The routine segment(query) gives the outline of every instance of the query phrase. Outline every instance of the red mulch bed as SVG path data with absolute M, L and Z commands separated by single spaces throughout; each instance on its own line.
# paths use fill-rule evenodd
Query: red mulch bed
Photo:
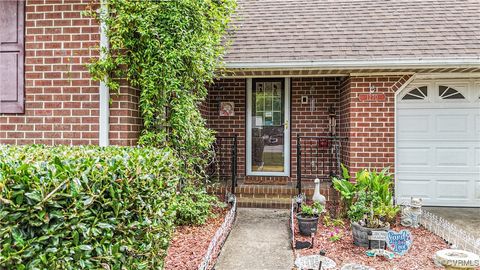
M 164 269 L 166 270 L 183 269 L 181 270 L 197 269 L 203 258 L 214 235 L 223 222 L 227 212 L 228 212 L 229 208 L 217 208 L 213 209 L 214 217 L 209 218 L 204 225 L 196 226 L 180 226 L 176 228 L 169 248 L 165 260 Z
M 331 227 L 326 227 L 322 224 L 323 218 L 320 218 L 318 229 L 315 239 L 314 247 L 311 249 L 306 249 L 296 250 L 297 256 L 318 254 L 320 250 L 326 251 L 326 256 L 332 259 L 336 262 L 338 269 L 345 264 L 350 263 L 358 263 L 370 266 L 376 269 L 393 269 L 398 270 L 403 269 L 407 270 L 419 269 L 423 270 L 428 269 L 442 269 L 435 265 L 432 258 L 435 252 L 442 249 L 448 248 L 448 245 L 439 237 L 428 231 L 422 227 L 416 229 L 412 228 L 405 228 L 397 223 L 392 229 L 399 232 L 402 228 L 410 230 L 413 236 L 413 243 L 409 251 L 404 256 L 395 255 L 394 259 L 390 260 L 380 257 L 369 257 L 365 254 L 366 248 L 358 247 L 354 245 L 352 236 L 348 221 L 345 221 L 345 228 L 341 229 L 343 232 L 343 238 L 335 242 L 329 241 L 330 232 L 335 228 Z M 300 241 L 311 241 L 310 237 L 301 236 L 298 231 L 298 227 L 296 218 L 294 222 L 295 228 L 295 240 Z

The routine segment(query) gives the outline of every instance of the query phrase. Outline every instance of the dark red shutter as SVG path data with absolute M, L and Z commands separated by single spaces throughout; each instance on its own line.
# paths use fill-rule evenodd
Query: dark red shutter
M 0 113 L 24 113 L 24 5 L 24 0 L 0 0 Z

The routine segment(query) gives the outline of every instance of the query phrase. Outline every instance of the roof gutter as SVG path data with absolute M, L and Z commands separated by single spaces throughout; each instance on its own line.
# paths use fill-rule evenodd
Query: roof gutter
M 106 78 L 100 82 L 100 86 L 99 111 L 99 146 L 109 146 L 109 133 L 110 129 L 109 122 L 110 110 L 109 105 L 110 97 L 109 88 L 106 82 L 108 78 Z M 107 28 L 106 24 L 102 19 L 100 26 L 100 59 L 106 59 L 106 51 L 109 47 L 109 41 L 107 35 Z M 101 0 L 100 12 L 102 16 L 107 14 L 108 10 L 107 4 L 107 0 Z
M 339 70 L 358 69 L 400 69 L 413 68 L 417 69 L 422 68 L 457 68 L 480 67 L 480 57 L 475 58 L 459 58 L 417 59 L 395 59 L 373 60 L 343 60 L 321 61 L 301 61 L 279 62 L 226 62 L 225 68 L 230 69 L 266 69 L 270 70 L 295 69 L 335 69 Z

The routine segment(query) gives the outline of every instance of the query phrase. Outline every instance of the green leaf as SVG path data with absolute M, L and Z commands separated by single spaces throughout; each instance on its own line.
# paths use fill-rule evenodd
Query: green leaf
M 93 203 L 93 199 L 94 201 L 93 197 L 88 197 L 83 201 L 83 205 L 86 206 L 87 206 Z
M 101 222 L 96 225 L 99 227 L 105 229 L 112 229 L 116 227 L 110 224 L 106 223 L 104 223 Z
M 93 250 L 92 246 L 90 245 L 81 245 L 80 244 L 79 249 L 86 251 L 90 251 Z
M 36 203 L 41 201 L 42 200 L 42 196 L 40 191 L 36 190 L 28 193 L 25 193 L 25 196 L 31 200 Z
M 14 238 L 15 244 L 16 245 L 21 246 L 19 247 L 23 247 L 25 243 L 22 235 L 20 231 L 16 229 L 15 228 L 12 232 L 12 237 Z
M 73 243 L 74 245 L 78 245 L 79 243 L 79 235 L 78 231 L 74 231 L 73 234 Z

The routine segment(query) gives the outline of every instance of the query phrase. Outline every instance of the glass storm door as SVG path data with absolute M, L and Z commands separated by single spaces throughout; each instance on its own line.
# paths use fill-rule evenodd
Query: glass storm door
M 290 145 L 289 118 L 289 106 L 290 102 L 289 98 L 290 78 L 282 78 L 280 79 L 247 79 L 247 175 L 284 176 L 289 176 Z

